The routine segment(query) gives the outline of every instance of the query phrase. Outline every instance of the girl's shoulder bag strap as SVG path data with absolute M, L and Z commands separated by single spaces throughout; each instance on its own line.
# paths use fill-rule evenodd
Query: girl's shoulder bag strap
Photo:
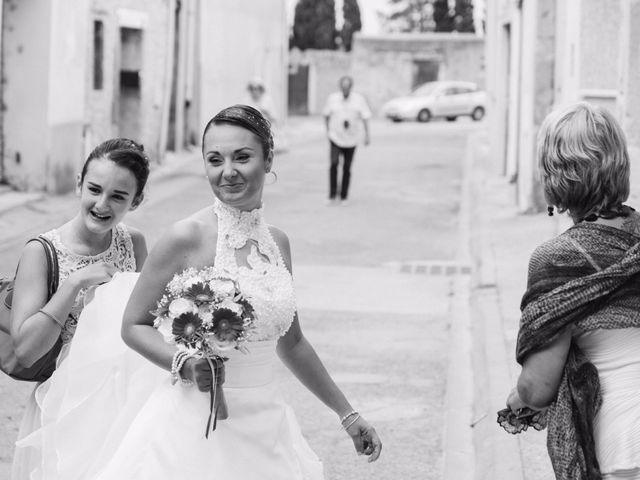
M 50 240 L 40 234 L 39 236 L 33 238 L 40 242 L 45 250 L 46 254 L 48 270 L 48 298 L 50 299 L 57 290 L 59 277 L 59 270 L 57 254 L 54 246 Z

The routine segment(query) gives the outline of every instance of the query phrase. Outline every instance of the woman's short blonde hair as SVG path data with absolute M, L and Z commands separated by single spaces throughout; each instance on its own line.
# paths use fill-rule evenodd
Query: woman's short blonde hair
M 625 136 L 619 124 L 612 114 L 604 108 L 585 102 L 581 102 L 554 111 L 547 116 L 539 131 L 537 147 L 537 157 L 546 199 L 561 212 L 568 211 L 574 219 L 582 219 L 593 214 L 605 214 L 619 209 L 623 202 L 628 199 L 630 187 L 630 165 Z

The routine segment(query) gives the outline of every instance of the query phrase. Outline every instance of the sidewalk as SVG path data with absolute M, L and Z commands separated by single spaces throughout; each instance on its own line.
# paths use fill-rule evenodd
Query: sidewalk
M 529 257 L 537 245 L 563 231 L 571 225 L 567 215 L 519 214 L 515 205 L 515 186 L 493 171 L 490 163 L 486 134 L 474 139 L 472 148 L 475 153 L 471 173 L 471 195 L 475 200 L 470 209 L 471 250 L 475 275 L 470 301 L 473 349 L 472 356 L 474 387 L 474 407 L 473 418 L 477 420 L 474 436 L 477 480 L 551 480 L 555 479 L 546 451 L 546 431 L 538 432 L 532 429 L 516 436 L 508 435 L 496 424 L 496 412 L 504 407 L 507 396 L 515 384 L 520 369 L 514 358 L 520 313 L 519 304 L 526 287 L 526 280 Z
M 287 149 L 298 144 L 325 136 L 324 119 L 320 116 L 293 116 L 288 118 L 283 130 Z M 188 150 L 177 152 L 167 152 L 162 163 L 152 163 L 149 184 L 161 183 L 181 171 L 185 170 L 186 166 L 192 162 L 201 160 L 201 153 L 198 146 L 193 146 Z M 73 194 L 53 195 L 41 191 L 29 192 L 16 191 L 10 186 L 0 186 L 0 215 L 16 208 L 52 198 L 63 200 L 67 197 L 75 204 L 74 200 L 70 198 Z
M 16 207 L 21 206 L 36 201 L 41 200 L 46 195 L 42 192 L 21 192 L 14 190 L 10 185 L 0 185 L 0 215 L 4 212 Z

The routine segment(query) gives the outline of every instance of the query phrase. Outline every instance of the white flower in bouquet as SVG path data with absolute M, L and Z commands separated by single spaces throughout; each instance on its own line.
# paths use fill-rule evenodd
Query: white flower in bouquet
M 218 298 L 230 297 L 234 294 L 236 290 L 236 286 L 233 281 L 229 279 L 218 278 L 210 281 L 209 285 L 216 294 Z
M 188 299 L 180 297 L 172 300 L 168 307 L 169 313 L 172 318 L 176 318 L 186 313 L 191 313 L 198 314 L 199 310 L 195 303 Z
M 242 305 L 237 303 L 231 299 L 230 300 L 229 298 L 224 300 L 218 304 L 218 308 L 222 309 L 226 309 L 230 310 L 237 315 L 242 315 L 244 308 Z
M 210 305 L 201 305 L 198 309 L 198 315 L 202 320 L 203 324 L 206 328 L 211 327 L 213 318 L 213 312 L 212 314 Z

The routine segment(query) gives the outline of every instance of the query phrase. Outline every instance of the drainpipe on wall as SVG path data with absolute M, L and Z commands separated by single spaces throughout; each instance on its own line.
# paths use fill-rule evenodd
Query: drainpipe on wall
M 169 0 L 166 23 L 167 31 L 167 44 L 165 62 L 163 93 L 161 109 L 161 124 L 158 139 L 157 152 L 157 157 L 160 163 L 164 163 L 167 149 L 167 144 L 169 125 L 169 112 L 171 100 L 171 96 L 173 75 L 173 63 L 175 44 L 174 36 L 175 34 L 175 16 L 180 0 Z
M 9 183 L 6 177 L 5 166 L 5 143 L 4 120 L 4 88 L 5 84 L 4 79 L 4 58 L 3 39 L 5 30 L 4 17 L 4 0 L 0 0 L 0 185 L 6 185 Z

